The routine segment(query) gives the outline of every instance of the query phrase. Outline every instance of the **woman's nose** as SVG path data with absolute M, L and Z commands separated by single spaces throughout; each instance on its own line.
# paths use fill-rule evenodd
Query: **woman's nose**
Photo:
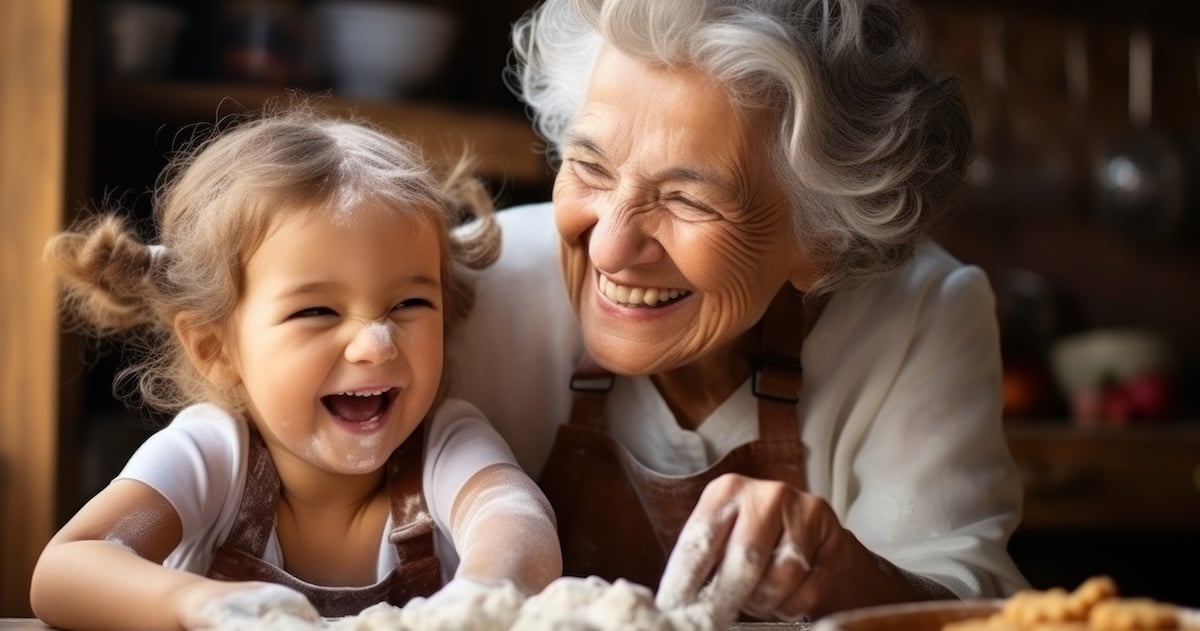
M 399 355 L 395 337 L 394 325 L 390 320 L 382 319 L 362 323 L 360 327 L 345 349 L 346 360 L 355 363 L 380 364 L 394 359 Z
M 589 255 L 594 266 L 600 271 L 614 273 L 626 268 L 657 262 L 663 255 L 657 232 L 659 223 L 658 212 L 651 204 L 636 205 L 627 197 L 595 202 L 595 220 L 588 244 Z

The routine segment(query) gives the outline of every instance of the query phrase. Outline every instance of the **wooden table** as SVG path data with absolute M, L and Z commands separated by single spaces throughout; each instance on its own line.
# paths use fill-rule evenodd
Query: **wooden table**
M 39 620 L 31 618 L 0 618 L 0 631 L 28 631 L 39 630 L 44 631 L 52 629 Z

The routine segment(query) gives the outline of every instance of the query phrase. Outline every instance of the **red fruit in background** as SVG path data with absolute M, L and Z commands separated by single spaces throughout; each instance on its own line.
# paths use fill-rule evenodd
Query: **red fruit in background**
M 1034 384 L 1026 374 L 1012 370 L 1006 370 L 1003 375 L 1003 411 L 1005 418 L 1022 417 L 1028 416 L 1035 406 L 1036 393 Z
M 1127 389 L 1121 385 L 1107 387 L 1102 394 L 1102 415 L 1109 426 L 1125 426 L 1136 414 L 1136 404 Z
M 1120 387 L 1129 403 L 1133 417 L 1141 419 L 1164 419 L 1171 413 L 1172 401 L 1172 390 L 1170 381 L 1163 373 L 1156 371 L 1148 371 L 1137 375 L 1123 382 Z
M 1035 364 L 1012 362 L 1004 366 L 1003 379 L 1003 412 L 1005 418 L 1025 418 L 1043 416 L 1049 413 L 1054 403 L 1054 387 L 1050 377 L 1045 369 Z
M 1070 401 L 1072 417 L 1081 426 L 1094 426 L 1101 425 L 1105 417 L 1104 402 L 1104 393 L 1097 389 L 1085 389 L 1074 393 Z

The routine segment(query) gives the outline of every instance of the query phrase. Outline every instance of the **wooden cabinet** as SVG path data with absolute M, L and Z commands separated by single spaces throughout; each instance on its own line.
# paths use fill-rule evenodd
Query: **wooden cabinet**
M 1007 434 L 1011 450 L 1021 472 L 1025 487 L 1025 509 L 1022 528 L 1031 531 L 1088 531 L 1092 532 L 1135 531 L 1155 532 L 1190 531 L 1200 533 L 1200 424 L 1182 424 L 1144 429 L 1086 430 L 1063 427 L 1018 424 L 1009 426 Z
M 270 101 L 285 101 L 296 98 L 306 100 L 331 113 L 362 118 L 418 143 L 435 159 L 451 160 L 467 149 L 475 158 L 479 173 L 498 182 L 529 186 L 548 186 L 552 173 L 544 153 L 540 149 L 543 145 L 526 118 L 518 114 L 426 102 L 395 102 L 357 101 L 321 93 L 308 93 L 264 86 L 203 82 L 154 82 L 108 81 L 102 84 L 96 97 L 98 115 L 113 120 L 133 121 L 144 126 L 187 125 L 255 111 Z
M 28 610 L 28 576 L 42 546 L 55 525 L 58 330 L 52 278 L 40 265 L 41 243 L 58 228 L 66 185 L 67 108 L 68 2 L 64 0 L 8 0 L 0 4 L 0 285 L 5 291 L 0 303 L 0 616 L 21 614 Z
M 1090 576 L 1105 574 L 1114 577 L 1126 595 L 1148 596 L 1192 607 L 1200 607 L 1200 591 L 1195 588 L 1194 568 L 1200 565 L 1200 424 L 1192 422 L 1119 430 L 1084 430 L 1058 425 L 1010 423 L 1007 438 L 1025 483 L 1024 519 L 1008 546 L 1014 560 L 1034 587 L 1074 586 Z

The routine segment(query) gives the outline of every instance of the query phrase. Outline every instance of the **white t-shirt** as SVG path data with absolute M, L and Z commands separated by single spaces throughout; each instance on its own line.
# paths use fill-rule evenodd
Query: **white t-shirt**
M 249 434 L 248 425 L 213 404 L 198 404 L 182 410 L 168 426 L 150 436 L 131 458 L 117 479 L 135 479 L 155 489 L 171 503 L 182 521 L 182 540 L 164 562 L 164 566 L 205 574 L 211 564 L 215 550 L 226 540 L 240 506 L 245 484 Z M 426 422 L 426 440 L 423 479 L 424 497 L 438 529 L 435 543 L 445 581 L 452 576 L 459 560 L 450 541 L 450 509 L 461 485 L 476 472 L 495 463 L 517 464 L 511 451 L 474 406 L 464 401 L 448 398 Z M 386 538 L 392 527 L 390 515 L 381 542 L 376 578 L 381 581 L 397 566 L 396 548 Z M 264 560 L 280 568 L 284 565 L 276 533 L 272 529 Z
M 842 522 L 865 546 L 902 568 L 937 581 L 961 597 L 1001 596 L 1027 585 L 1006 551 L 1008 538 L 1021 519 L 1022 485 L 1005 441 L 1001 418 L 1001 368 L 994 297 L 986 275 L 976 267 L 961 264 L 934 243 L 925 243 L 912 262 L 895 273 L 833 295 L 803 346 L 804 383 L 797 408 L 808 453 L 808 490 L 827 499 Z M 545 463 L 559 424 L 568 420 L 571 400 L 568 382 L 583 346 L 577 321 L 566 296 L 558 259 L 559 241 L 550 204 L 535 204 L 499 212 L 504 239 L 500 261 L 479 275 L 475 309 L 450 342 L 451 392 L 476 404 L 509 443 L 522 466 L 536 478 Z M 648 377 L 618 378 L 608 402 L 607 429 L 645 465 L 662 473 L 683 474 L 699 471 L 735 447 L 757 437 L 757 407 L 747 382 L 693 432 L 680 427 Z

